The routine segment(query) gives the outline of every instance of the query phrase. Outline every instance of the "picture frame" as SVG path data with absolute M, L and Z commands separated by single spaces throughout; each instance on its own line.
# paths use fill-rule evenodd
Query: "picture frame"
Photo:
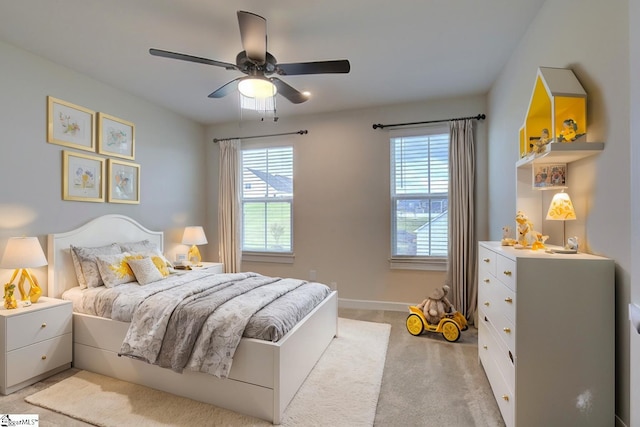
M 47 142 L 71 148 L 88 151 L 95 152 L 96 148 L 95 139 L 95 119 L 96 115 L 94 111 L 47 95 Z
M 102 112 L 98 112 L 97 117 L 98 153 L 101 154 L 131 160 L 135 160 L 135 126 L 133 123 Z
M 127 162 L 114 159 L 107 159 L 108 165 L 108 192 L 107 201 L 111 203 L 140 204 L 140 165 L 135 163 Z
M 62 199 L 70 201 L 99 202 L 105 202 L 104 186 L 105 158 L 63 150 Z
M 566 188 L 567 165 L 563 163 L 554 163 L 552 164 L 534 164 L 532 168 L 532 184 L 533 188 L 542 190 L 549 189 L 559 189 Z

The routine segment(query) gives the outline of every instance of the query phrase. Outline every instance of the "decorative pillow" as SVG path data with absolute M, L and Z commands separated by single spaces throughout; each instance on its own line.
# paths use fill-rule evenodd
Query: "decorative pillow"
M 172 268 L 173 266 L 169 260 L 164 256 L 157 244 L 155 244 L 147 239 L 134 242 L 118 243 L 123 252 L 140 253 L 150 256 L 160 257 L 163 262 L 161 263 L 155 260 L 158 267 L 164 275 L 168 275 L 169 271 L 168 268 Z
M 87 287 L 86 281 L 85 281 L 80 262 L 75 252 L 71 246 L 70 248 L 70 252 L 76 275 L 77 280 L 79 285 L 81 289 L 86 289 Z
M 111 288 L 118 285 L 126 283 L 134 282 L 136 279 L 128 263 L 130 255 L 127 252 L 114 255 L 100 255 L 96 257 L 96 260 L 101 277 L 106 287 Z
M 104 283 L 100 275 L 96 261 L 96 257 L 100 255 L 114 255 L 122 252 L 119 246 L 115 243 L 112 244 L 98 247 L 83 247 L 71 246 L 71 250 L 74 251 L 81 268 L 81 275 L 84 280 L 84 287 L 97 287 L 103 285 Z M 78 279 L 80 286 L 83 287 L 83 283 Z
M 140 285 L 144 285 L 163 279 L 164 277 L 158 269 L 150 257 L 145 257 L 141 259 L 129 259 L 128 262 L 134 274 L 137 281 Z

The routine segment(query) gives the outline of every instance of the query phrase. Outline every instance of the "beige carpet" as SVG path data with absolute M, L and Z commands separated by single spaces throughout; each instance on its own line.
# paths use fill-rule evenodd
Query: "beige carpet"
M 285 412 L 282 426 L 303 426 L 326 425 L 352 427 L 373 425 L 383 372 L 391 325 L 339 318 L 339 337 L 334 339 Z M 27 402 L 100 426 L 110 427 L 137 426 L 260 426 L 272 425 L 267 422 L 188 399 L 178 397 L 159 391 L 84 371 L 25 398 Z

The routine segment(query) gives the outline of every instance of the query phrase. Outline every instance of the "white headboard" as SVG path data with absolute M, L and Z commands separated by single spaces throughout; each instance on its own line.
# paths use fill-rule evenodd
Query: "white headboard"
M 94 247 L 116 242 L 129 242 L 147 239 L 157 244 L 162 252 L 163 248 L 164 237 L 162 232 L 152 231 L 146 228 L 133 219 L 123 215 L 112 214 L 99 217 L 76 229 L 67 232 L 48 235 L 48 289 L 47 296 L 59 298 L 64 291 L 78 285 L 70 253 L 70 245 L 89 247 Z

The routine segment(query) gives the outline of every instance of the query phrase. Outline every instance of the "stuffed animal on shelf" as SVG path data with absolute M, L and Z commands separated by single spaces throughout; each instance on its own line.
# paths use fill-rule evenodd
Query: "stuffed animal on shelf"
M 541 135 L 539 139 L 537 139 L 535 143 L 533 145 L 534 150 L 533 150 L 536 154 L 540 154 L 545 152 L 547 144 L 551 143 L 553 141 L 550 137 L 548 129 L 547 130 L 546 128 L 541 131 Z
M 445 315 L 454 311 L 453 306 L 446 297 L 450 289 L 448 285 L 445 285 L 440 288 L 438 288 L 427 298 L 421 302 L 418 306 L 423 312 L 428 323 L 436 326 Z
M 563 120 L 562 129 L 558 138 L 558 142 L 571 142 L 584 135 L 584 134 L 577 134 L 578 127 L 577 123 L 572 119 Z

